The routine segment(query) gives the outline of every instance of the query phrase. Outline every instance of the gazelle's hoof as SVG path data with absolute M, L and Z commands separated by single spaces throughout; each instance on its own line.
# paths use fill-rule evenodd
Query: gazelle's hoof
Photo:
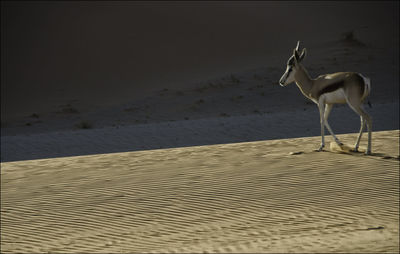
M 356 147 L 351 151 L 354 152 L 359 152 L 358 147 Z
M 369 152 L 368 149 L 365 153 L 365 155 L 371 155 L 372 154 L 370 150 Z

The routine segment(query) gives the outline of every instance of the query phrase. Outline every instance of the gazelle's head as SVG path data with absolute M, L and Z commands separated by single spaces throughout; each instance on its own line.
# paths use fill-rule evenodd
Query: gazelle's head
M 299 68 L 299 64 L 304 58 L 306 54 L 306 49 L 304 48 L 301 53 L 300 55 L 299 50 L 299 44 L 300 42 L 298 40 L 296 48 L 293 51 L 293 55 L 288 59 L 285 73 L 283 74 L 279 82 L 280 86 L 285 86 L 295 81 L 295 74 L 298 70 Z

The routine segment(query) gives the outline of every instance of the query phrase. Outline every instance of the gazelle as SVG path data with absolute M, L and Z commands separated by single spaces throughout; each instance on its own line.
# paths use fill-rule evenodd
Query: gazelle
M 367 124 L 368 134 L 368 145 L 365 154 L 371 154 L 371 143 L 372 121 L 371 117 L 365 112 L 362 106 L 364 101 L 370 93 L 371 87 L 369 78 L 365 77 L 358 73 L 350 72 L 342 72 L 320 75 L 316 79 L 312 79 L 304 67 L 301 63 L 307 53 L 305 48 L 299 53 L 299 41 L 293 51 L 293 55 L 288 59 L 286 70 L 278 83 L 282 86 L 286 86 L 294 81 L 304 96 L 308 98 L 318 105 L 320 115 L 321 133 L 321 144 L 318 151 L 322 151 L 325 145 L 324 136 L 324 125 L 333 137 L 335 141 L 339 146 L 343 145 L 335 135 L 328 123 L 328 117 L 334 104 L 342 104 L 346 103 L 361 117 L 361 128 L 357 140 L 355 144 L 354 151 L 358 151 L 360 140 L 362 136 L 365 124 Z

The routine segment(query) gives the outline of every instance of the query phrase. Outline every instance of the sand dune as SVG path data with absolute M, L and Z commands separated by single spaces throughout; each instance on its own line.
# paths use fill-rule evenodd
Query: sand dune
M 267 73 L 270 84 L 276 84 L 285 69 L 285 64 L 297 40 L 301 40 L 302 46 L 308 48 L 307 67 L 312 64 L 317 75 L 327 72 L 342 71 L 356 71 L 372 78 L 374 102 L 380 90 L 387 90 L 391 96 L 398 94 L 398 48 L 399 42 L 397 2 L 365 2 L 361 5 L 357 2 L 301 2 L 297 3 L 248 1 L 196 2 L 107 2 L 101 3 L 87 2 L 83 5 L 79 2 L 44 2 L 33 4 L 23 2 L 3 1 L 2 27 L 1 32 L 2 60 L 1 71 L 4 77 L 1 81 L 1 123 L 9 126 L 35 113 L 41 116 L 43 123 L 42 117 L 59 110 L 60 105 L 70 104 L 81 112 L 107 106 L 134 102 L 165 88 L 183 90 L 192 88 L 205 80 L 251 69 L 272 67 L 279 71 Z M 354 44 L 341 44 L 342 33 L 354 31 L 356 39 L 367 46 L 354 51 Z M 300 24 L 294 30 L 293 19 Z M 174 99 L 169 105 L 177 103 Z
M 242 252 L 353 252 L 396 252 L 399 248 L 399 130 L 374 133 L 374 156 L 328 152 L 312 152 L 320 137 L 275 140 L 144 151 L 1 163 L 1 245 L 3 253 L 69 252 L 111 253 L 146 252 Z M 347 144 L 353 144 L 357 134 L 338 135 Z
M 335 3 L 234 1 L 230 2 L 82 2 L 32 3 L 3 1 L 1 37 L 1 250 L 5 253 L 53 253 L 240 252 L 264 253 L 291 252 L 394 252 L 399 250 L 399 70 L 398 2 Z M 295 85 L 282 88 L 277 83 L 285 69 L 285 64 L 298 39 L 308 52 L 304 64 L 311 76 L 340 71 L 355 71 L 371 78 L 373 108 L 366 109 L 373 118 L 373 157 L 338 149 L 333 144 L 330 152 L 314 152 L 320 141 L 319 116 L 315 105 L 303 97 Z M 332 127 L 346 145 L 351 146 L 356 138 L 359 127 L 359 118 L 347 105 L 335 106 L 329 120 Z
M 1 161 L 4 162 L 72 156 L 121 152 L 167 148 L 232 143 L 310 136 L 316 136 L 320 134 L 320 130 L 318 109 L 314 104 L 305 110 L 301 109 L 294 111 L 278 112 L 229 117 L 219 117 L 158 123 L 138 124 L 123 126 L 76 130 L 70 130 L 26 135 L 6 136 L 1 137 Z M 375 104 L 372 109 L 367 109 L 373 118 L 373 131 L 398 129 L 399 117 L 399 103 L 395 104 Z M 336 134 L 355 132 L 359 129 L 360 123 L 359 117 L 347 106 L 335 106 L 329 120 Z M 316 141 L 315 148 L 320 144 Z M 366 140 L 366 134 L 362 140 Z M 327 134 L 328 139 L 332 138 Z

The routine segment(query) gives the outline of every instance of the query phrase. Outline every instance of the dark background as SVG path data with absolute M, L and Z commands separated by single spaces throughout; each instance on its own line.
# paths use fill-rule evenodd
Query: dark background
M 232 2 L 226 1 L 180 2 L 101 1 L 41 2 L 37 1 L 21 2 L 1 1 L 1 122 L 33 112 L 47 112 L 57 104 L 73 99 L 78 100 L 90 107 L 115 104 L 145 95 L 154 90 L 171 87 L 188 87 L 198 81 L 230 72 L 263 66 L 277 66 L 283 69 L 289 53 L 299 39 L 309 47 L 316 47 L 321 43 L 337 38 L 345 31 L 356 29 L 358 37 L 376 47 L 389 48 L 398 48 L 398 2 L 372 2 L 282 1 Z

